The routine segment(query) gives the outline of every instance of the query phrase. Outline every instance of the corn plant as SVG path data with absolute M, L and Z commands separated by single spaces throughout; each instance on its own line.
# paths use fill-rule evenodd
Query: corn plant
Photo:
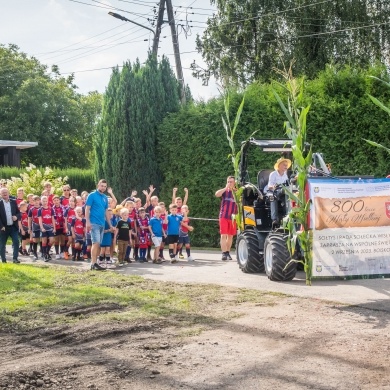
M 293 259 L 288 262 L 299 262 L 303 264 L 306 275 L 306 284 L 311 286 L 312 266 L 313 261 L 312 252 L 312 232 L 309 228 L 309 223 L 310 199 L 306 199 L 306 187 L 309 168 L 312 162 L 312 149 L 306 147 L 307 131 L 307 125 L 306 121 L 310 106 L 303 107 L 304 80 L 293 78 L 291 68 L 287 71 L 279 71 L 285 80 L 284 84 L 276 82 L 274 84 L 283 88 L 287 93 L 288 99 L 285 105 L 274 87 L 273 92 L 287 119 L 284 124 L 287 136 L 291 139 L 293 160 L 293 169 L 297 174 L 296 179 L 296 183 L 299 189 L 298 193 L 294 193 L 290 190 L 286 188 L 286 192 L 291 201 L 295 201 L 295 207 L 292 208 L 284 222 L 284 227 L 288 230 L 289 234 L 288 246 L 291 256 L 295 251 L 298 240 L 304 256 L 303 260 L 297 260 Z
M 222 119 L 223 125 L 225 130 L 231 152 L 228 156 L 231 160 L 234 172 L 235 181 L 238 183 L 240 179 L 239 175 L 240 173 L 240 164 L 242 149 L 237 150 L 234 143 L 234 139 L 241 115 L 244 107 L 245 98 L 244 96 L 239 107 L 237 111 L 233 126 L 232 125 L 230 119 L 230 100 L 229 93 L 226 93 L 224 98 L 225 118 L 223 116 Z M 235 191 L 233 191 L 233 195 L 237 206 L 237 214 L 233 215 L 232 217 L 236 222 L 238 228 L 241 232 L 244 228 L 243 224 L 242 207 L 242 194 L 245 188 L 246 187 L 241 186 Z M 252 137 L 257 132 L 253 132 L 248 139 Z
M 239 107 L 237 111 L 235 119 L 233 125 L 231 124 L 230 117 L 230 97 L 228 91 L 224 97 L 225 119 L 222 115 L 222 120 L 223 126 L 226 132 L 226 136 L 228 141 L 231 152 L 228 156 L 231 160 L 234 171 L 234 175 L 236 183 L 238 183 L 239 177 L 239 169 L 241 154 L 241 148 L 237 151 L 234 143 L 234 139 L 235 135 L 240 119 L 243 110 L 245 98 L 244 96 Z M 231 217 L 236 221 L 237 226 L 239 230 L 243 230 L 242 205 L 241 196 L 244 188 L 242 187 L 233 192 L 233 196 L 237 205 L 237 213 Z
M 380 101 L 376 98 L 371 95 L 369 95 L 370 98 L 373 102 L 375 104 L 390 115 L 390 108 L 385 105 Z M 388 148 L 380 144 L 370 140 L 364 139 L 367 142 L 371 145 L 386 150 L 389 154 L 390 152 L 390 148 Z M 390 89 L 390 83 L 384 81 L 374 76 L 369 76 L 383 83 L 389 87 Z

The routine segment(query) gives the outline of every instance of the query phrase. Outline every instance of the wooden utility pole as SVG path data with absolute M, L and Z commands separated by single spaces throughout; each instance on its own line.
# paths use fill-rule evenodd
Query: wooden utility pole
M 172 41 L 175 59 L 177 77 L 180 85 L 180 96 L 182 104 L 185 104 L 186 100 L 185 93 L 185 88 L 183 72 L 180 55 L 180 52 L 178 38 L 174 16 L 173 8 L 172 4 L 172 0 L 160 0 L 158 16 L 155 37 L 153 43 L 153 54 L 157 55 L 159 39 L 161 31 L 161 27 L 164 22 L 168 22 L 171 29 Z M 168 21 L 164 21 L 163 19 L 165 8 L 165 4 L 167 9 Z
M 157 21 L 156 30 L 153 42 L 153 46 L 152 53 L 156 56 L 157 56 L 158 50 L 159 41 L 161 32 L 161 27 L 163 23 L 163 19 L 165 7 L 165 0 L 160 0 Z

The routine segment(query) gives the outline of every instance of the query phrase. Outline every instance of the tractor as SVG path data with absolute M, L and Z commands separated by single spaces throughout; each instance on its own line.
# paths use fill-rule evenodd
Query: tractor
M 291 258 L 298 260 L 303 259 L 298 243 L 292 257 L 287 247 L 288 233 L 281 225 L 276 225 L 272 223 L 270 201 L 277 201 L 280 222 L 288 214 L 292 205 L 282 186 L 277 187 L 271 192 L 264 190 L 268 183 L 269 176 L 273 169 L 263 169 L 258 172 L 256 183 L 250 182 L 248 170 L 249 152 L 254 148 L 265 153 L 272 153 L 276 156 L 275 160 L 280 156 L 291 159 L 291 140 L 257 140 L 252 138 L 242 143 L 239 177 L 239 185 L 244 188 L 241 196 L 242 206 L 242 222 L 243 230 L 239 231 L 236 244 L 236 254 L 238 265 L 243 272 L 250 273 L 258 273 L 265 272 L 269 279 L 276 281 L 286 281 L 291 280 L 295 277 L 297 270 L 297 262 L 290 262 Z M 329 176 L 330 172 L 320 153 L 313 153 L 312 176 Z M 289 187 L 290 191 L 298 191 L 303 189 L 294 188 L 291 170 L 288 174 L 290 180 Z

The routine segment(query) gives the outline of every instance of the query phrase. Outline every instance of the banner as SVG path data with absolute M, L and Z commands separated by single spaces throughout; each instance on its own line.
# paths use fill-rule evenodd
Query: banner
M 355 180 L 320 178 L 309 178 L 309 191 L 312 202 L 310 221 L 313 232 L 313 277 L 381 275 L 390 275 L 390 179 L 363 179 Z

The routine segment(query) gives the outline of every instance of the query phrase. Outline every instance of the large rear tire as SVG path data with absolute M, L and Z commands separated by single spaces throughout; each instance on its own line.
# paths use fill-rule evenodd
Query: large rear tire
M 246 273 L 259 273 L 264 272 L 264 256 L 260 252 L 262 249 L 264 242 L 263 236 L 260 236 L 260 241 L 255 231 L 248 230 L 243 232 L 238 236 L 236 246 L 236 253 L 237 261 L 241 270 Z
M 265 271 L 269 279 L 275 281 L 287 281 L 291 280 L 295 277 L 297 270 L 297 263 L 291 262 L 286 268 L 286 265 L 290 262 L 291 258 L 287 245 L 288 236 L 283 233 L 270 233 L 266 239 L 264 245 L 264 259 Z

